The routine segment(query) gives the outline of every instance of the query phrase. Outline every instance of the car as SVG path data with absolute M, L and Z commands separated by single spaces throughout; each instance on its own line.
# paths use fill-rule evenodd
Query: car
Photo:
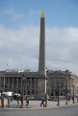
M 13 97 L 16 101 L 17 97 L 18 96 L 22 96 L 18 93 L 14 93 L 13 96 Z

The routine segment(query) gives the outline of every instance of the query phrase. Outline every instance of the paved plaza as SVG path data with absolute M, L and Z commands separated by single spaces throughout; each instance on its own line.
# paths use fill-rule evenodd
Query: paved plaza
M 73 101 L 72 100 L 68 101 L 68 105 L 65 105 L 66 101 L 67 100 L 63 100 L 62 102 L 61 100 L 59 104 L 61 105 L 57 106 L 58 101 L 50 101 L 46 102 L 48 103 L 48 105 L 47 109 L 54 108 L 62 107 L 67 106 L 65 107 L 69 106 L 78 104 L 77 101 L 78 100 L 75 100 L 75 104 L 73 104 Z M 42 106 L 41 108 L 40 105 L 41 101 L 34 100 L 30 100 L 29 102 L 29 106 L 27 108 L 26 105 L 26 101 L 24 99 L 24 104 L 25 108 L 23 109 L 45 109 L 47 108 Z M 21 106 L 21 102 L 20 100 L 18 105 L 16 100 L 13 100 L 10 104 L 10 108 L 6 108 L 6 107 L 3 109 L 21 109 L 20 106 Z M 2 109 L 2 108 L 1 107 L 1 109 Z
M 60 101 L 60 106 L 57 106 L 57 101 L 48 101 L 48 107 L 40 107 L 40 105 L 41 101 L 31 100 L 29 101 L 29 105 L 27 109 L 26 105 L 26 101 L 24 101 L 24 104 L 25 108 L 20 108 L 21 104 L 21 103 L 20 101 L 18 106 L 16 99 L 15 101 L 14 99 L 13 102 L 11 102 L 10 108 L 0 108 L 0 116 L 78 116 L 78 105 L 77 100 L 75 100 L 75 104 L 72 103 L 72 100 L 68 101 L 68 105 L 65 105 L 65 101 L 66 103 L 65 99 L 64 101 Z

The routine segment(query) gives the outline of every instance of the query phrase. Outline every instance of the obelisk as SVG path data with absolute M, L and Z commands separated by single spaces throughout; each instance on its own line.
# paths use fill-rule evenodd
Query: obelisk
M 39 75 L 43 75 L 46 76 L 46 50 L 45 45 L 46 47 L 45 38 L 45 18 L 44 11 L 42 11 L 42 13 L 40 21 L 40 39 L 39 52 Z
M 45 37 L 45 18 L 44 11 L 42 11 L 42 13 L 40 21 L 40 38 L 39 51 L 39 71 L 38 84 L 38 93 L 41 94 L 43 93 L 44 95 L 46 92 L 46 50 L 45 46 L 46 48 Z

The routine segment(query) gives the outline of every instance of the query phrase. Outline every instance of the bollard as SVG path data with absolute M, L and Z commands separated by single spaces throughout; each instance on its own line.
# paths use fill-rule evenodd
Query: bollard
M 8 108 L 10 108 L 10 98 L 8 98 Z
M 3 107 L 4 109 L 4 98 L 1 98 L 2 109 Z

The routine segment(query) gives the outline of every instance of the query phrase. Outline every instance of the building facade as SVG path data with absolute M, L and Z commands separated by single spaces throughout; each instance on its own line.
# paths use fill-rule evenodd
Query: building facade
M 22 75 L 25 74 L 25 79 L 26 77 L 25 82 L 25 89 L 24 93 L 27 94 L 31 95 L 32 94 L 36 94 L 38 91 L 38 73 L 36 72 L 30 72 L 32 73 L 28 72 L 22 72 L 24 73 L 20 72 L 19 74 L 17 70 L 17 72 L 15 71 L 16 72 L 7 71 L 9 72 L 5 71 L 4 72 L 0 72 L 0 92 L 5 91 L 12 91 L 13 92 L 22 94 L 23 81 L 22 80 Z
M 25 90 L 24 92 L 27 96 L 27 94 L 32 96 L 33 95 L 39 94 L 38 93 L 38 78 L 40 78 L 39 73 L 37 72 L 20 72 L 20 73 L 17 71 L 18 72 L 14 71 L 16 72 L 7 71 L 3 71 L 5 72 L 0 72 L 0 92 L 7 91 L 11 91 L 13 92 L 22 94 L 22 86 L 23 84 L 22 79 L 22 75 L 25 74 Z M 67 83 L 68 87 L 68 92 L 69 94 L 73 94 L 73 84 L 74 86 L 74 94 L 78 94 L 78 77 L 70 72 L 69 70 L 63 71 L 53 71 L 47 70 L 46 74 L 47 76 L 48 81 L 47 86 L 47 92 L 49 96 L 58 96 L 58 81 L 60 86 L 59 88 L 60 90 L 60 96 L 65 96 L 65 91 L 66 93 L 65 86 Z M 43 80 L 40 84 L 39 88 L 44 88 L 41 86 L 45 83 L 44 82 Z
M 62 71 L 61 70 L 57 71 L 49 71 L 49 69 L 47 73 L 48 81 L 48 88 L 47 92 L 48 90 L 48 95 L 51 96 L 58 96 L 58 83 L 59 81 L 59 86 L 60 96 L 65 96 L 66 95 L 66 91 L 69 95 L 73 95 L 73 88 L 74 90 L 74 94 L 78 94 L 78 77 L 68 70 Z M 67 88 L 66 86 L 67 84 Z

